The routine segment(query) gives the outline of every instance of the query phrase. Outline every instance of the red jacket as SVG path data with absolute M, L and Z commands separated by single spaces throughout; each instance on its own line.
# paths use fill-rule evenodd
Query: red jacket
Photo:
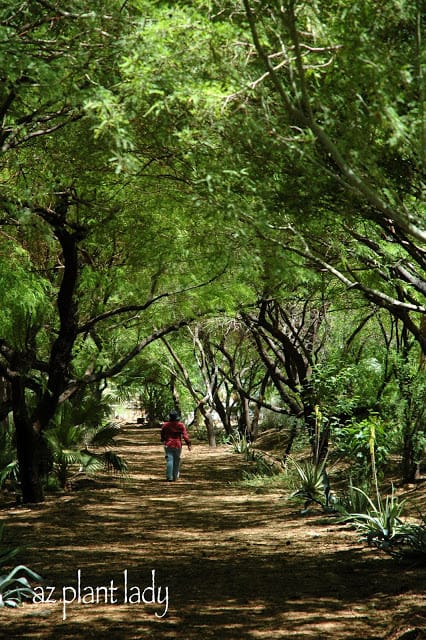
M 175 448 L 182 448 L 182 437 L 188 446 L 192 445 L 191 444 L 189 436 L 184 424 L 179 421 L 170 421 L 163 423 L 161 430 L 161 440 L 166 447 Z

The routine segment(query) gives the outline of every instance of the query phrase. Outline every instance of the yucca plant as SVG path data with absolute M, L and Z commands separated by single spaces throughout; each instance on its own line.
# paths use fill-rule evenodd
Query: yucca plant
M 28 578 L 38 582 L 42 580 L 40 576 L 30 569 L 23 565 L 18 565 L 12 569 L 7 573 L 0 575 L 0 607 L 18 607 L 24 600 L 31 599 L 35 594 L 34 589 L 32 588 Z M 2 567 L 18 554 L 20 548 L 13 548 L 11 549 L 4 549 L 0 551 L 0 566 Z M 2 543 L 4 531 L 4 524 L 0 524 L 0 543 Z

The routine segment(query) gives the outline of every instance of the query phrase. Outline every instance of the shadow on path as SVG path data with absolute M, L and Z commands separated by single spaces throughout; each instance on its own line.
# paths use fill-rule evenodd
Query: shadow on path
M 335 639 L 381 638 L 398 621 L 423 617 L 425 570 L 401 569 L 392 561 L 358 545 L 354 532 L 319 514 L 305 519 L 279 495 L 251 494 L 231 482 L 239 478 L 245 462 L 224 446 L 212 451 L 205 445 L 195 445 L 191 453 L 183 452 L 182 479 L 175 483 L 164 482 L 164 459 L 157 432 L 129 426 L 123 429 L 119 450 L 130 462 L 129 478 L 100 478 L 87 487 L 56 497 L 33 509 L 15 508 L 2 511 L 11 542 L 17 540 L 26 548 L 19 560 L 38 571 L 46 580 L 41 593 L 47 598 L 49 585 L 53 602 L 26 605 L 17 611 L 0 610 L 0 638 L 59 640 L 95 639 L 130 640 L 178 638 L 184 640 L 247 640 L 292 638 Z

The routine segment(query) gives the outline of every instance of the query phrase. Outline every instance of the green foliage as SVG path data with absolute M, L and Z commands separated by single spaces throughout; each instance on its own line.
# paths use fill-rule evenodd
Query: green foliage
M 13 370 L 25 384 L 26 411 L 31 415 L 50 382 L 47 372 L 60 327 L 57 303 L 65 267 L 57 230 L 38 215 L 42 209 L 58 222 L 64 190 L 72 200 L 61 231 L 87 233 L 78 245 L 78 283 L 71 302 L 78 323 L 62 388 L 122 373 L 121 362 L 126 369 L 117 387 L 129 385 L 152 420 L 160 419 L 171 404 L 167 366 L 156 349 L 130 364 L 146 337 L 172 322 L 222 310 L 235 319 L 238 309 L 271 292 L 282 297 L 285 312 L 309 299 L 325 310 L 321 329 L 313 322 L 305 345 L 298 330 L 291 336 L 297 355 L 309 360 L 307 372 L 313 371 L 310 388 L 294 385 L 288 398 L 322 408 L 322 433 L 331 427 L 334 445 L 357 465 L 359 478 L 371 473 L 372 458 L 380 472 L 394 444 L 396 427 L 408 455 L 421 459 L 425 440 L 425 380 L 399 372 L 390 383 L 389 352 L 400 335 L 400 321 L 420 339 L 412 308 L 424 303 L 424 260 L 403 220 L 424 222 L 424 99 L 419 4 L 406 2 L 252 3 L 260 43 L 277 71 L 267 73 L 251 42 L 248 20 L 240 3 L 168 3 L 143 0 L 115 3 L 73 1 L 66 11 L 48 4 L 13 1 L 0 9 L 1 118 L 0 340 L 7 342 L 0 358 L 1 376 Z M 95 395 L 90 401 L 80 397 L 60 410 L 57 425 L 46 434 L 62 486 L 73 468 L 120 467 L 119 459 L 107 450 L 99 454 L 92 449 L 102 436 L 104 445 L 113 434 L 95 430 L 107 419 Z M 255 388 L 265 366 L 253 341 L 245 341 L 236 359 L 237 373 L 215 355 L 218 372 Z M 0 462 L 0 483 L 17 468 L 6 454 Z M 231 444 L 245 456 L 253 457 L 249 443 L 239 439 Z M 380 410 L 371 450 L 372 418 L 358 418 Z M 279 372 L 283 386 L 295 373 L 290 364 Z M 384 309 L 366 326 L 362 314 L 372 317 L 372 302 Z M 214 339 L 221 342 L 227 330 L 219 323 Z M 187 346 L 179 344 L 187 362 L 194 359 Z M 218 274 L 223 274 L 201 290 L 194 288 Z M 276 339 L 272 361 L 283 345 Z M 294 32 L 290 28 L 293 8 L 296 20 Z
M 8 343 L 19 349 L 25 348 L 28 343 L 33 344 L 41 328 L 41 319 L 50 305 L 48 295 L 50 288 L 48 281 L 35 273 L 34 265 L 28 252 L 8 239 L 2 242 L 0 248 L 0 322 L 2 329 L 2 334 Z M 19 289 L 19 296 L 15 295 Z
M 315 367 L 311 381 L 313 392 L 329 415 L 339 416 L 341 415 L 348 419 L 360 408 L 364 410 L 370 410 L 377 404 L 378 394 L 383 381 L 384 368 L 380 358 L 378 360 L 378 337 L 374 335 L 375 355 L 366 353 L 364 358 L 357 362 L 355 357 L 350 357 L 344 353 L 343 345 L 348 336 L 347 325 L 342 317 L 339 322 L 333 321 L 333 331 L 341 341 L 341 348 L 337 349 L 334 345 L 334 352 L 328 353 L 325 359 Z
M 10 607 L 17 608 L 24 600 L 31 599 L 34 595 L 34 591 L 28 579 L 29 578 L 36 581 L 41 581 L 42 579 L 39 575 L 23 565 L 18 565 L 5 574 L 0 575 L 0 607 Z M 1 549 L 0 554 L 0 567 L 4 567 L 13 558 L 18 554 L 20 548 L 14 548 L 10 549 Z M 3 547 L 4 523 L 0 523 L 0 545 Z
M 246 435 L 235 429 L 228 437 L 228 442 L 232 447 L 234 452 L 240 454 L 244 455 L 247 460 L 253 459 L 253 453 L 252 444 Z
M 396 382 L 398 386 L 398 391 L 395 398 L 396 402 L 395 409 L 396 420 L 400 429 L 399 436 L 401 450 L 408 445 L 412 452 L 412 462 L 419 462 L 426 456 L 426 369 L 417 369 L 408 363 L 397 368 Z
M 363 480 L 372 480 L 372 458 L 371 453 L 372 439 L 372 428 L 374 428 L 374 452 L 376 468 L 379 474 L 383 474 L 384 466 L 389 460 L 390 453 L 395 447 L 395 433 L 386 422 L 382 421 L 377 415 L 373 414 L 368 418 L 359 422 L 354 420 L 346 426 L 335 428 L 333 441 L 338 457 L 342 456 L 351 462 L 351 475 L 357 483 Z
M 52 461 L 52 475 L 57 478 L 61 488 L 66 486 L 72 474 L 84 473 L 89 474 L 101 471 L 125 473 L 127 466 L 125 461 L 119 456 L 113 453 L 110 448 L 115 446 L 115 439 L 120 432 L 120 427 L 112 422 L 108 422 L 107 418 L 111 411 L 112 396 L 87 391 L 84 394 L 80 394 L 69 403 L 62 405 L 56 416 L 54 425 L 45 431 L 44 435 Z
M 316 503 L 325 508 L 329 508 L 329 491 L 327 474 L 326 469 L 326 460 L 321 462 L 317 462 L 310 460 L 299 462 L 293 458 L 289 458 L 290 463 L 295 472 L 295 477 L 294 482 L 296 490 L 292 494 L 292 498 L 305 500 L 305 509 L 312 503 Z
M 345 514 L 342 520 L 353 524 L 362 537 L 369 545 L 384 551 L 394 557 L 401 559 L 409 558 L 423 563 L 426 559 L 426 530 L 424 517 L 420 523 L 410 522 L 403 519 L 403 515 L 407 500 L 399 498 L 392 487 L 392 493 L 384 498 L 379 494 L 374 502 L 362 489 L 353 486 L 352 491 L 360 493 L 360 503 L 364 510 L 350 513 L 346 510 L 353 505 L 348 504 L 343 510 Z
M 18 482 L 18 478 L 19 472 L 18 462 L 15 457 L 15 459 L 5 465 L 0 467 L 0 488 L 3 488 L 7 481 L 11 481 L 13 486 L 16 486 Z M 14 455 L 16 455 L 16 451 L 14 451 Z
M 45 438 L 53 460 L 53 472 L 58 479 L 61 487 L 65 487 L 70 479 L 71 473 L 78 474 L 91 474 L 103 470 L 109 472 L 117 472 L 122 474 L 127 471 L 127 464 L 123 458 L 108 449 L 115 444 L 115 438 L 120 432 L 119 426 L 113 423 L 98 426 L 74 425 L 63 419 L 57 426 L 46 431 Z M 104 451 L 97 451 L 97 449 L 104 449 Z
M 0 429 L 0 488 L 3 488 L 9 481 L 14 486 L 16 486 L 18 479 L 18 463 L 16 457 L 16 446 L 13 428 L 11 422 L 5 421 Z

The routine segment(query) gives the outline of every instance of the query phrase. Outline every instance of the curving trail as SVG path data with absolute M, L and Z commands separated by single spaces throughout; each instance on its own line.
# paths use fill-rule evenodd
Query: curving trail
M 157 432 L 130 425 L 123 427 L 119 451 L 131 463 L 128 479 L 103 478 L 32 509 L 10 507 L 0 511 L 0 519 L 7 522 L 7 540 L 26 546 L 18 559 L 40 573 L 46 580 L 39 597 L 56 601 L 27 605 L 16 611 L 0 609 L 0 639 L 87 640 L 163 640 L 175 638 L 182 640 L 359 639 L 397 638 L 390 630 L 399 626 L 403 632 L 406 622 L 426 627 L 424 612 L 426 569 L 400 569 L 392 560 L 361 547 L 352 531 L 319 513 L 305 518 L 279 493 L 264 494 L 245 490 L 231 483 L 240 477 L 245 462 L 224 446 L 214 450 L 195 444 L 190 454 L 184 449 L 181 479 L 175 483 L 164 483 L 164 460 Z

